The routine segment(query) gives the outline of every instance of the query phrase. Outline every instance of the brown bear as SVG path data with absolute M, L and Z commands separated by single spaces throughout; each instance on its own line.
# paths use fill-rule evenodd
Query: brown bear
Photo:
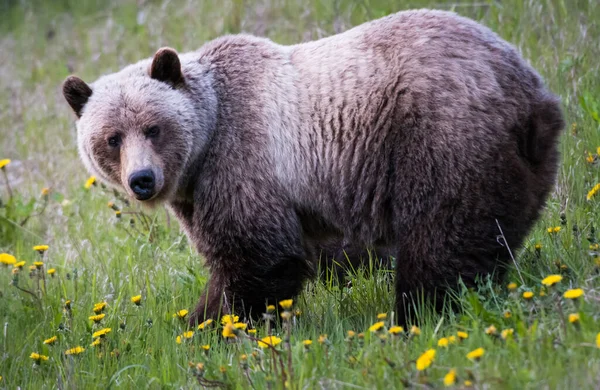
M 557 142 L 564 125 L 559 99 L 547 90 L 538 74 L 522 59 L 515 49 L 486 27 L 453 13 L 431 10 L 399 12 L 324 39 L 288 46 L 245 34 L 222 36 L 185 55 L 164 47 L 153 56 L 89 84 L 71 75 L 63 85 L 64 96 L 76 114 L 80 157 L 91 172 L 148 206 L 166 202 L 210 268 L 211 276 L 206 293 L 200 299 L 192 322 L 232 311 L 249 317 L 263 312 L 265 305 L 298 295 L 306 281 L 315 276 L 316 258 L 323 248 L 343 249 L 382 248 L 395 257 L 396 310 L 400 322 L 407 323 L 414 298 L 421 293 L 439 303 L 459 277 L 469 286 L 481 275 L 501 275 L 510 258 L 508 248 L 519 249 L 539 214 L 556 179 L 559 160 Z M 505 241 L 499 239 L 501 227 Z

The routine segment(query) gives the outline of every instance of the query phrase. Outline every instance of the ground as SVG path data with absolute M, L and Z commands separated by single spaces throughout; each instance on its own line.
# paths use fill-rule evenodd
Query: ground
M 600 80 L 600 4 L 595 0 L 518 0 L 466 2 L 417 1 L 281 0 L 214 2 L 172 1 L 4 1 L 0 3 L 0 160 L 0 254 L 0 298 L 0 388 L 185 388 L 215 385 L 231 388 L 345 388 L 444 387 L 444 379 L 458 387 L 493 388 L 597 388 L 600 384 L 600 299 L 598 214 L 600 206 Z M 274 328 L 255 323 L 256 335 L 239 328 L 237 338 L 224 338 L 232 330 L 219 320 L 189 335 L 183 311 L 193 306 L 208 278 L 201 261 L 166 210 L 144 211 L 97 183 L 91 184 L 76 152 L 73 114 L 61 95 L 61 82 L 72 72 L 89 81 L 154 53 L 157 48 L 168 45 L 181 52 L 199 47 L 203 42 L 226 33 L 247 32 L 269 37 L 283 44 L 324 37 L 391 12 L 418 7 L 450 9 L 484 23 L 515 45 L 562 99 L 568 127 L 561 141 L 562 163 L 557 184 L 541 220 L 522 248 L 514 253 L 518 266 L 511 268 L 507 282 L 496 286 L 483 280 L 479 289 L 457 293 L 458 310 L 440 316 L 423 307 L 419 335 L 407 328 L 395 335 L 391 275 L 380 271 L 370 278 L 360 273 L 348 276 L 352 283 L 314 282 L 288 310 L 281 306 L 267 315 L 292 317 Z M 273 350 L 254 341 L 273 333 Z M 565 291 L 582 289 L 580 298 L 565 298 Z M 95 303 L 103 303 L 94 309 L 105 316 L 96 324 L 92 319 Z M 112 331 L 93 339 L 93 333 L 108 328 Z M 22 269 L 13 271 L 18 261 L 26 261 Z M 484 351 L 479 359 L 467 353 Z

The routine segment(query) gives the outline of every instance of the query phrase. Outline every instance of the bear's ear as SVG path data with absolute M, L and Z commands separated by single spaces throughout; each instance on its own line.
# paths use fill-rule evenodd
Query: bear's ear
M 92 94 L 92 90 L 84 81 L 79 78 L 75 76 L 69 76 L 63 84 L 63 94 L 65 98 L 74 111 L 78 118 L 82 117 L 81 116 L 81 112 L 83 108 Z
M 163 47 L 156 52 L 153 58 L 150 70 L 150 74 L 151 78 L 170 84 L 174 86 L 184 81 L 180 61 L 177 53 L 174 49 L 167 47 Z

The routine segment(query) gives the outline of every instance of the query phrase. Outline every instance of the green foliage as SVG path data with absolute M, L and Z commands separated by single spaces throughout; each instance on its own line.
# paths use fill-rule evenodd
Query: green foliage
M 442 387 L 444 376 L 455 367 L 458 388 L 468 381 L 478 388 L 596 388 L 600 359 L 596 338 L 600 330 L 598 220 L 600 193 L 587 200 L 586 195 L 600 180 L 600 67 L 597 60 L 600 56 L 600 3 L 594 0 L 520 0 L 464 2 L 368 0 L 364 1 L 277 0 L 264 2 L 120 1 L 42 1 L 0 2 L 0 132 L 0 157 L 13 160 L 0 174 L 0 250 L 28 263 L 13 275 L 13 265 L 0 267 L 0 388 L 186 388 L 217 385 L 230 388 L 282 388 L 287 381 L 291 388 L 339 388 Z M 516 256 L 518 267 L 511 267 L 507 282 L 517 283 L 512 289 L 483 280 L 477 289 L 457 291 L 441 315 L 419 306 L 420 336 L 407 330 L 396 336 L 387 332 L 394 325 L 392 275 L 382 270 L 358 271 L 339 283 L 329 279 L 312 282 L 295 302 L 290 322 L 250 324 L 257 336 L 239 334 L 236 341 L 224 341 L 219 321 L 178 344 L 175 340 L 187 331 L 186 323 L 173 316 L 179 310 L 192 308 L 207 280 L 202 261 L 181 232 L 176 220 L 163 209 L 143 210 L 99 183 L 85 189 L 86 173 L 77 156 L 72 115 L 60 92 L 60 84 L 72 72 L 89 81 L 154 53 L 157 48 L 168 45 L 182 52 L 198 48 L 203 42 L 226 33 L 248 32 L 266 36 L 283 44 L 319 38 L 398 10 L 430 6 L 450 9 L 488 25 L 502 37 L 512 42 L 544 77 L 550 88 L 561 96 L 569 126 L 561 141 L 562 163 L 558 183 L 540 222 Z M 434 361 L 428 369 L 418 372 L 415 361 L 429 348 L 437 349 Z M 270 332 L 284 340 L 273 350 L 260 348 L 254 337 L 263 338 Z M 97 302 L 108 302 L 98 325 L 89 319 Z M 568 288 L 582 288 L 586 294 L 573 302 L 561 296 Z M 92 333 L 105 327 L 112 328 L 98 346 L 92 346 Z M 564 278 L 553 287 L 544 287 L 540 281 L 551 273 Z M 383 311 L 389 313 L 380 332 L 368 331 Z M 486 351 L 478 362 L 467 359 L 466 354 L 480 347 Z M 80 345 L 86 350 L 78 355 L 65 355 L 66 350 Z M 49 249 L 41 254 L 31 247 L 48 243 Z M 49 356 L 36 364 L 31 353 Z M 45 265 L 32 271 L 28 268 L 41 259 Z M 580 319 L 570 324 L 568 315 L 578 313 Z M 54 335 L 58 339 L 52 346 L 43 342 Z M 469 338 L 458 340 L 457 331 L 465 331 Z M 449 342 L 446 348 L 437 344 L 443 337 Z M 130 299 L 141 294 L 139 307 Z M 527 290 L 534 294 L 530 300 L 522 296 Z

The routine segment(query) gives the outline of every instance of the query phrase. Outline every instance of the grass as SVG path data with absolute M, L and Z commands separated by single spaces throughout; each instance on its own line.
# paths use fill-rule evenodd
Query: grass
M 456 387 L 495 388 L 594 388 L 599 386 L 600 352 L 595 340 L 600 329 L 599 225 L 600 194 L 588 201 L 585 196 L 599 180 L 600 113 L 600 23 L 600 3 L 594 0 L 519 0 L 466 2 L 367 0 L 360 1 L 264 0 L 253 3 L 236 0 L 217 6 L 212 2 L 106 1 L 0 2 L 0 157 L 13 160 L 0 173 L 0 250 L 28 263 L 18 274 L 11 274 L 12 266 L 0 267 L 0 388 L 185 388 L 215 385 L 231 388 L 347 388 L 442 387 L 445 374 L 456 368 Z M 360 273 L 349 275 L 353 286 L 319 281 L 310 283 L 292 307 L 302 313 L 270 332 L 285 340 L 272 351 L 241 335 L 237 341 L 226 342 L 217 323 L 177 345 L 176 337 L 188 329 L 173 313 L 193 307 L 208 276 L 174 219 L 161 209 L 151 213 L 126 204 L 121 197 L 97 184 L 85 189 L 87 175 L 77 156 L 72 113 L 60 93 L 61 81 L 72 72 L 89 81 L 152 54 L 160 46 L 169 45 L 180 51 L 192 50 L 218 35 L 243 31 L 263 35 L 283 44 L 319 38 L 397 10 L 427 6 L 453 10 L 486 24 L 515 45 L 562 98 L 569 126 L 561 141 L 562 163 L 558 183 L 538 224 L 516 256 L 520 272 L 511 268 L 507 282 L 516 282 L 515 290 L 483 281 L 477 290 L 457 292 L 458 310 L 441 315 L 422 309 L 420 335 L 386 333 L 393 324 L 391 276 L 380 270 L 372 278 Z M 414 361 L 430 348 L 437 350 L 431 367 L 419 372 Z M 108 302 L 99 326 L 89 319 L 97 302 Z M 107 326 L 112 329 L 97 347 L 92 347 L 92 333 Z M 458 330 L 466 332 L 469 338 L 441 347 L 438 340 L 457 335 Z M 564 299 L 561 293 L 570 288 L 583 288 L 584 296 L 576 300 Z M 540 281 L 549 274 L 560 274 L 563 279 L 552 288 L 544 287 Z M 389 313 L 380 332 L 368 331 L 380 312 Z M 480 347 L 486 352 L 478 362 L 466 358 L 467 353 Z M 80 345 L 86 350 L 78 355 L 64 355 L 65 350 Z M 29 356 L 35 352 L 49 357 L 38 364 Z M 31 247 L 48 243 L 49 249 L 41 255 Z M 256 324 L 259 339 L 269 331 L 264 324 Z M 43 268 L 30 272 L 27 267 L 43 259 Z M 580 314 L 578 322 L 569 323 L 569 314 Z M 499 333 L 510 328 L 514 333 L 505 339 Z M 140 307 L 130 297 L 142 294 Z M 534 294 L 529 301 L 521 295 L 528 290 Z M 498 335 L 485 334 L 492 324 Z M 53 346 L 42 342 L 57 335 Z M 548 233 L 548 227 L 560 227 L 560 231 Z M 57 271 L 53 277 L 46 273 L 51 267 Z M 5 177 L 14 195 L 9 197 Z M 358 334 L 349 339 L 348 329 Z M 313 340 L 308 348 L 301 341 Z

